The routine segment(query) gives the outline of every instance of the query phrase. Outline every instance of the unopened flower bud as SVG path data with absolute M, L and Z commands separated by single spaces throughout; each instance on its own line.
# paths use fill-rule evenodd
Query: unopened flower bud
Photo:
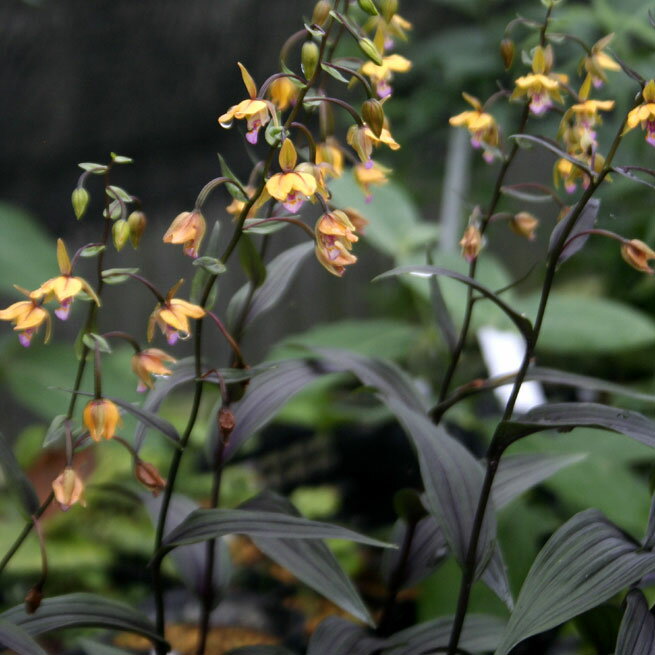
M 518 212 L 510 221 L 510 227 L 515 233 L 531 241 L 535 239 L 536 235 L 535 233 L 539 223 L 539 221 L 535 216 L 528 212 Z
M 655 252 L 646 244 L 642 240 L 633 239 L 624 241 L 621 247 L 621 254 L 624 260 L 631 266 L 639 271 L 651 274 L 655 272 L 648 264 L 648 260 L 655 258 Z
M 475 260 L 482 248 L 483 243 L 482 236 L 479 229 L 476 225 L 469 225 L 466 229 L 462 238 L 459 243 L 462 250 L 462 255 L 466 261 L 471 262 Z
M 64 470 L 52 483 L 52 487 L 56 501 L 58 502 L 62 511 L 66 511 L 73 505 L 78 502 L 84 507 L 86 504 L 82 497 L 84 489 L 84 485 L 81 479 L 72 467 L 67 466 Z
M 397 13 L 398 7 L 398 0 L 380 0 L 380 7 L 382 15 L 384 19 L 387 23 L 391 22 L 393 16 Z
M 41 589 L 38 585 L 31 588 L 28 592 L 24 599 L 25 605 L 25 609 L 26 613 L 30 615 L 35 613 L 40 606 L 43 598 L 43 594 Z
M 226 443 L 236 424 L 234 413 L 229 408 L 221 407 L 219 410 L 217 419 L 220 433 L 224 442 Z
M 71 200 L 75 215 L 78 220 L 82 218 L 88 206 L 89 200 L 89 194 L 84 187 L 77 187 L 72 194 Z
M 112 227 L 112 232 L 113 240 L 116 250 L 119 251 L 123 248 L 129 239 L 130 235 L 130 228 L 127 220 L 120 219 L 115 221 Z
M 362 52 L 374 63 L 379 66 L 383 66 L 383 60 L 381 55 L 378 49 L 375 45 L 373 41 L 367 38 L 363 38 L 358 41 L 358 45 Z
M 129 225 L 129 235 L 132 246 L 136 249 L 145 230 L 146 229 L 147 221 L 145 214 L 141 211 L 136 210 L 130 213 L 127 220 Z
M 361 9 L 368 14 L 372 16 L 378 16 L 378 11 L 373 1 L 374 0 L 358 0 L 358 4 Z
M 313 79 L 315 73 L 318 65 L 320 55 L 320 51 L 318 46 L 315 42 L 310 40 L 305 42 L 302 47 L 301 56 L 301 63 L 303 74 L 308 81 Z
M 158 496 L 166 487 L 166 481 L 160 474 L 156 467 L 151 463 L 138 459 L 135 465 L 135 475 L 138 481 L 151 491 L 154 497 Z
M 114 402 L 105 398 L 98 398 L 88 402 L 83 411 L 83 420 L 84 424 L 89 431 L 91 438 L 97 442 L 103 439 L 111 439 L 115 434 L 116 428 L 121 422 L 120 411 Z
M 515 46 L 513 41 L 508 38 L 504 38 L 500 44 L 500 51 L 504 66 L 506 71 L 511 68 L 513 62 L 515 51 Z
M 316 4 L 313 11 L 312 19 L 312 23 L 318 26 L 322 26 L 326 21 L 332 8 L 331 3 L 326 0 L 320 0 Z
M 377 99 L 369 98 L 362 104 L 362 116 L 364 120 L 368 125 L 375 136 L 379 138 L 382 132 L 384 125 L 384 111 L 381 103 Z

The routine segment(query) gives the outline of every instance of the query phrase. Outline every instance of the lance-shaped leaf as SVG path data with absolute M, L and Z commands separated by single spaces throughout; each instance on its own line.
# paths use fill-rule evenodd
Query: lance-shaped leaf
M 198 598 L 202 598 L 206 590 L 206 561 L 207 549 L 205 544 L 197 543 L 177 548 L 171 553 L 176 568 L 186 587 Z M 215 605 L 221 600 L 221 596 L 229 583 L 232 570 L 232 565 L 227 544 L 221 539 L 217 539 L 214 548 L 214 565 L 212 583 L 213 598 Z M 198 504 L 181 494 L 174 493 L 171 498 L 166 520 L 166 530 L 169 531 L 175 528 L 195 510 L 198 509 Z M 162 501 L 161 497 L 155 498 L 151 495 L 145 493 L 140 495 L 154 526 L 158 519 Z
M 465 563 L 476 511 L 482 488 L 484 475 L 481 465 L 463 445 L 454 439 L 440 426 L 435 426 L 427 417 L 394 398 L 387 398 L 386 403 L 396 416 L 416 448 L 427 500 L 430 511 L 441 527 L 448 543 L 458 561 Z M 476 577 L 480 576 L 493 553 L 496 533 L 495 515 L 492 507 L 488 507 L 481 527 L 476 562 Z
M 529 184 L 519 184 L 513 185 L 502 186 L 500 190 L 502 194 L 524 202 L 535 203 L 543 203 L 553 201 L 553 193 L 546 193 L 536 185 L 533 187 Z M 540 194 L 537 190 L 530 192 L 532 191 L 525 190 L 532 187 L 541 191 Z
M 0 650 L 7 648 L 17 655 L 47 655 L 46 651 L 42 649 L 36 641 L 23 629 L 5 620 L 0 620 Z
M 511 612 L 514 606 L 514 599 L 511 591 L 507 574 L 507 569 L 502 552 L 497 542 L 493 553 L 481 577 L 482 581 L 489 587 L 508 608 Z
M 302 360 L 290 360 L 282 362 L 274 368 L 261 374 L 253 380 L 242 400 L 233 408 L 235 420 L 235 426 L 224 454 L 224 460 L 228 461 L 245 441 L 272 419 L 291 397 L 325 373 L 318 363 Z
M 213 273 L 205 267 L 200 267 L 196 272 L 192 280 L 189 299 L 191 303 L 198 304 L 201 302 L 205 287 Z M 205 257 L 215 258 L 220 264 L 219 255 L 219 251 L 220 221 L 215 221 L 209 236 L 204 252 Z M 214 284 L 204 305 L 208 309 L 213 308 L 217 293 L 217 285 Z
M 539 145 L 549 150 L 561 158 L 568 160 L 586 173 L 592 178 L 594 174 L 586 163 L 575 157 L 563 150 L 557 142 L 547 138 L 539 136 L 526 134 L 516 134 L 509 137 L 519 143 L 520 147 L 530 147 L 534 144 Z
M 655 570 L 655 554 L 643 551 L 597 510 L 587 510 L 574 516 L 554 533 L 537 556 L 525 580 L 501 642 L 496 651 L 496 655 L 505 655 L 520 641 L 558 625 L 596 606 L 649 573 Z
M 499 296 L 490 289 L 471 277 L 440 267 L 424 265 L 410 265 L 395 268 L 376 277 L 374 281 L 403 274 L 409 274 L 420 277 L 429 277 L 433 275 L 439 275 L 451 278 L 459 281 L 474 289 L 490 300 L 500 308 L 512 321 L 529 342 L 533 337 L 533 330 L 531 322 L 523 315 L 518 313 L 511 307 Z
M 314 521 L 299 517 L 281 514 L 277 512 L 236 509 L 200 509 L 194 511 L 179 525 L 166 536 L 163 541 L 164 550 L 167 551 L 176 546 L 212 539 L 230 534 L 240 534 L 255 538 L 320 539 L 332 538 L 343 539 L 377 547 L 393 547 L 392 545 L 370 538 L 343 527 L 322 522 Z
M 395 634 L 387 640 L 388 647 L 383 650 L 383 655 L 412 655 L 428 652 L 439 647 L 445 648 L 448 644 L 452 627 L 453 617 L 449 616 L 416 625 Z M 459 643 L 459 647 L 471 653 L 479 653 L 493 650 L 498 645 L 506 624 L 501 618 L 488 615 L 468 614 L 465 620 Z
M 643 593 L 639 590 L 631 590 L 626 597 L 626 609 L 620 627 L 615 651 L 615 655 L 655 655 L 655 617 L 651 613 Z
M 568 431 L 580 426 L 593 427 L 623 434 L 651 447 L 655 447 L 655 423 L 638 412 L 615 408 L 605 405 L 594 403 L 553 403 L 536 407 L 514 421 L 506 422 L 502 428 L 505 435 L 511 440 L 540 431 L 550 429 L 557 429 L 561 431 Z
M 335 616 L 331 616 L 321 622 L 310 638 L 306 655 L 334 655 L 338 654 L 359 655 L 370 655 L 381 648 L 385 643 L 383 639 L 369 635 L 365 629 L 360 626 Z
M 253 537 L 254 544 L 265 554 L 309 586 L 358 619 L 370 625 L 374 625 L 365 605 L 351 582 L 328 547 L 320 540 L 308 540 Z M 241 505 L 241 509 L 275 512 L 285 515 L 300 517 L 299 513 L 292 503 L 282 496 L 271 492 L 265 492 Z
M 253 294 L 242 324 L 246 326 L 258 316 L 274 306 L 281 298 L 300 265 L 313 249 L 313 242 L 304 242 L 283 252 L 271 261 L 267 266 L 266 280 Z M 227 310 L 227 318 L 230 329 L 234 329 L 250 294 L 251 284 L 246 284 L 232 297 Z
M 45 599 L 41 604 L 37 612 L 33 614 L 27 614 L 23 604 L 17 606 L 0 614 L 0 620 L 16 624 L 30 635 L 36 635 L 63 628 L 76 627 L 101 627 L 131 632 L 141 635 L 155 642 L 165 643 L 157 632 L 155 627 L 146 616 L 131 606 L 93 594 L 83 593 L 76 593 Z
M 578 216 L 574 218 L 574 215 L 577 205 L 567 214 L 567 216 L 557 223 L 551 234 L 549 246 L 549 254 L 558 244 L 561 236 L 564 232 L 568 232 L 567 241 L 567 245 L 561 251 L 558 258 L 558 264 L 561 264 L 583 248 L 590 235 L 577 236 L 584 232 L 593 228 L 596 222 L 601 201 L 595 198 L 590 198 Z M 571 229 L 571 220 L 575 222 Z
M 646 186 L 652 188 L 650 189 L 655 189 L 655 184 L 644 179 L 638 176 L 631 171 L 629 167 L 614 167 L 610 170 L 630 180 Z
M 647 526 L 646 533 L 642 541 L 643 547 L 646 549 L 652 550 L 655 545 L 655 494 L 651 499 L 648 522 Z
M 21 468 L 6 437 L 0 431 L 0 466 L 4 473 L 6 481 L 10 489 L 15 492 L 25 513 L 30 516 L 38 510 L 39 506 L 39 501 L 35 491 L 32 485 Z

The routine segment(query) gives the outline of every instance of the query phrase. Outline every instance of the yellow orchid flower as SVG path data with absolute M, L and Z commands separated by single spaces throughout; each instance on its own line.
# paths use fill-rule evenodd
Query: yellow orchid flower
M 188 317 L 196 319 L 205 316 L 205 311 L 202 307 L 174 297 L 176 292 L 184 281 L 180 280 L 169 290 L 163 303 L 158 304 L 148 320 L 147 337 L 150 342 L 154 335 L 154 328 L 157 324 L 165 336 L 169 345 L 173 345 L 180 339 L 186 339 L 190 337 Z
M 483 106 L 477 98 L 465 92 L 461 94 L 465 100 L 473 107 L 473 111 L 469 110 L 452 117 L 449 120 L 449 124 L 456 127 L 462 126 L 467 128 L 471 136 L 471 146 L 477 149 L 482 147 L 484 160 L 491 163 L 496 155 L 496 152 L 500 142 L 500 131 L 497 123 L 492 115 L 483 111 Z
M 315 252 L 318 260 L 331 274 L 341 277 L 345 271 L 345 266 L 355 263 L 358 259 L 349 252 L 352 247 L 352 243 L 357 241 L 358 237 L 354 233 L 355 228 L 344 211 L 337 210 L 321 215 L 315 226 L 316 244 Z
M 137 376 L 139 380 L 137 388 L 137 392 L 144 392 L 148 389 L 153 389 L 154 385 L 153 376 L 162 377 L 168 376 L 173 373 L 163 362 L 169 362 L 173 363 L 177 361 L 174 357 L 159 349 L 151 348 L 139 352 L 133 355 L 131 361 L 132 369 Z
M 83 278 L 72 275 L 71 263 L 62 238 L 57 240 L 57 257 L 61 275 L 46 281 L 37 289 L 31 292 L 30 297 L 36 300 L 43 298 L 47 300 L 55 298 L 61 305 L 54 313 L 60 320 L 67 320 L 74 298 L 83 291 L 100 307 L 100 300 L 91 286 Z
M 371 61 L 365 62 L 361 69 L 362 73 L 368 76 L 373 86 L 378 97 L 383 98 L 389 97 L 392 92 L 391 82 L 393 78 L 393 73 L 400 73 L 409 71 L 412 65 L 411 61 L 400 55 L 396 54 L 383 57 L 381 65 L 377 65 Z
M 47 310 L 42 307 L 41 303 L 31 296 L 31 293 L 19 287 L 15 287 L 30 299 L 29 300 L 19 301 L 0 311 L 0 320 L 6 320 L 14 323 L 14 330 L 19 332 L 18 337 L 21 344 L 25 347 L 29 347 L 32 338 L 39 328 L 42 323 L 46 323 L 46 331 L 44 342 L 48 343 L 51 333 L 51 319 Z
M 162 239 L 164 243 L 179 244 L 184 244 L 183 253 L 193 258 L 197 258 L 200 245 L 206 230 L 206 225 L 204 217 L 200 209 L 196 208 L 191 212 L 182 212 L 175 218 Z
M 343 170 L 343 153 L 341 147 L 336 139 L 330 136 L 326 138 L 325 142 L 317 144 L 316 149 L 316 161 L 317 165 L 325 164 L 329 166 L 329 174 L 333 177 L 337 178 L 342 176 Z
M 269 87 L 269 94 L 272 101 L 280 111 L 284 111 L 290 106 L 295 105 L 299 91 L 298 87 L 288 76 L 282 76 L 272 81 Z
M 317 191 L 317 184 L 315 176 L 311 173 L 304 171 L 300 167 L 296 167 L 297 156 L 296 151 L 290 139 L 285 139 L 280 150 L 279 161 L 282 172 L 274 174 L 266 182 L 266 190 L 270 196 L 281 202 L 286 209 L 291 212 L 296 212 L 304 203 L 309 198 Z
M 364 27 L 365 31 L 370 33 L 374 31 L 374 43 L 380 52 L 391 49 L 394 45 L 397 38 L 406 42 L 407 38 L 406 32 L 412 29 L 412 24 L 404 18 L 398 14 L 394 14 L 388 22 L 382 15 L 371 17 Z
M 104 439 L 108 440 L 115 436 L 116 427 L 122 423 L 119 409 L 113 401 L 105 398 L 95 398 L 87 403 L 83 411 L 83 421 L 88 430 L 91 437 L 94 441 L 98 442 Z
M 640 124 L 642 129 L 646 130 L 645 140 L 651 145 L 655 146 L 655 80 L 650 80 L 645 86 L 642 92 L 642 97 L 644 102 L 629 112 L 623 134 Z
M 84 489 L 84 484 L 75 470 L 68 465 L 63 471 L 52 483 L 52 487 L 55 498 L 59 505 L 62 511 L 67 511 L 73 505 L 79 502 L 81 506 L 85 507 L 86 503 L 83 497 Z
M 355 165 L 353 170 L 356 182 L 364 194 L 366 203 L 372 201 L 372 194 L 370 188 L 372 185 L 381 186 L 388 182 L 388 174 L 391 173 L 391 170 L 377 163 L 371 162 L 371 167 L 361 163 Z
M 621 70 L 620 65 L 609 55 L 603 51 L 610 43 L 614 36 L 612 33 L 598 40 L 591 48 L 591 54 L 583 59 L 582 64 L 593 84 L 597 88 L 601 87 L 603 83 L 607 81 L 607 77 L 604 71 L 606 70 L 617 71 Z
M 236 105 L 232 106 L 225 114 L 221 115 L 218 119 L 219 124 L 226 129 L 230 128 L 235 118 L 239 120 L 246 119 L 247 123 L 247 132 L 246 137 L 247 141 L 253 145 L 257 143 L 259 130 L 268 123 L 271 117 L 271 109 L 267 101 L 257 98 L 257 86 L 245 67 L 239 61 L 238 63 L 244 84 L 249 94 L 250 98 L 242 101 Z

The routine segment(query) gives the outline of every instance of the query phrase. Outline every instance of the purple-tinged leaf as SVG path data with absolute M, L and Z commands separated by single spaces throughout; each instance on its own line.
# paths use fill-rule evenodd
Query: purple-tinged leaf
M 575 224 L 567 236 L 567 245 L 561 250 L 558 260 L 559 266 L 568 259 L 582 249 L 590 235 L 576 236 L 582 233 L 593 228 L 596 222 L 601 201 L 595 198 L 590 198 L 579 215 L 575 220 Z M 561 236 L 564 232 L 569 230 L 571 220 L 577 204 L 564 218 L 557 223 L 551 234 L 549 246 L 549 255 L 557 245 Z
M 381 648 L 386 643 L 383 639 L 372 636 L 363 627 L 336 616 L 331 616 L 321 622 L 310 638 L 306 655 L 335 655 L 339 654 L 358 655 L 370 655 Z
M 427 278 L 434 275 L 438 275 L 448 277 L 459 281 L 476 290 L 499 307 L 512 321 L 529 342 L 533 336 L 533 330 L 531 322 L 523 315 L 517 312 L 499 296 L 487 287 L 476 280 L 470 277 L 445 268 L 425 265 L 409 265 L 395 268 L 380 275 L 373 279 L 375 281 L 403 274 L 410 274 L 419 277 L 423 277 Z
M 642 541 L 643 546 L 645 549 L 652 550 L 655 546 L 655 494 L 651 500 L 648 522 L 647 526 L 646 533 Z
M 37 512 L 40 504 L 34 488 L 21 468 L 5 436 L 0 431 L 0 467 L 4 473 L 6 482 L 10 489 L 15 492 L 25 513 L 30 516 Z
M 644 551 L 596 510 L 587 510 L 574 516 L 556 531 L 538 554 L 524 582 L 515 607 L 495 655 L 506 655 L 514 646 L 528 637 L 552 628 L 598 605 L 655 570 L 655 554 Z
M 620 627 L 616 646 L 615 655 L 655 655 L 655 618 L 649 609 L 646 599 L 641 591 L 635 589 L 628 593 L 626 599 L 626 609 Z
M 355 588 L 328 547 L 320 540 L 311 540 L 253 537 L 253 542 L 263 553 L 286 569 L 303 582 L 356 618 L 372 626 L 374 624 L 366 607 Z M 284 497 L 272 492 L 265 492 L 241 504 L 240 509 L 269 511 L 299 517 L 299 513 L 292 503 Z
M 0 650 L 7 648 L 17 655 L 47 655 L 46 651 L 42 649 L 36 641 L 24 630 L 16 625 L 4 620 L 0 620 Z
M 514 606 L 514 601 L 510 587 L 507 572 L 507 568 L 499 545 L 497 542 L 494 551 L 481 577 L 482 581 L 489 587 L 508 608 L 511 612 Z
M 32 636 L 63 628 L 82 627 L 100 627 L 131 632 L 142 635 L 154 642 L 165 643 L 157 632 L 155 627 L 146 616 L 131 606 L 93 594 L 83 593 L 75 593 L 45 599 L 35 614 L 27 614 L 23 603 L 0 614 L 0 620 L 16 624 Z

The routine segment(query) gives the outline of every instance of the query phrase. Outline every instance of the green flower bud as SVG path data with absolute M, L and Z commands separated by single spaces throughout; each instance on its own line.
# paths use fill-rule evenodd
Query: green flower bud
M 358 41 L 358 46 L 367 57 L 377 65 L 379 66 L 383 65 L 383 60 L 381 55 L 374 43 L 369 38 L 363 38 Z
M 358 0 L 358 4 L 361 9 L 368 14 L 372 16 L 378 15 L 378 11 L 373 1 L 374 0 Z
M 129 236 L 132 246 L 136 249 L 145 230 L 147 222 L 145 214 L 140 211 L 132 211 L 128 217 L 127 221 L 129 228 Z
M 130 237 L 130 228 L 128 223 L 129 222 L 123 219 L 119 219 L 114 222 L 112 229 L 113 242 L 117 251 L 120 251 L 125 245 Z
M 71 200 L 75 215 L 78 220 L 82 218 L 87 209 L 90 197 L 89 194 L 84 187 L 78 187 L 73 191 Z
M 379 137 L 384 126 L 384 111 L 381 103 L 377 99 L 371 98 L 362 103 L 362 117 L 376 137 Z
M 320 53 L 318 45 L 313 41 L 307 41 L 302 45 L 301 60 L 302 71 L 305 77 L 308 81 L 313 78 L 318 65 Z

